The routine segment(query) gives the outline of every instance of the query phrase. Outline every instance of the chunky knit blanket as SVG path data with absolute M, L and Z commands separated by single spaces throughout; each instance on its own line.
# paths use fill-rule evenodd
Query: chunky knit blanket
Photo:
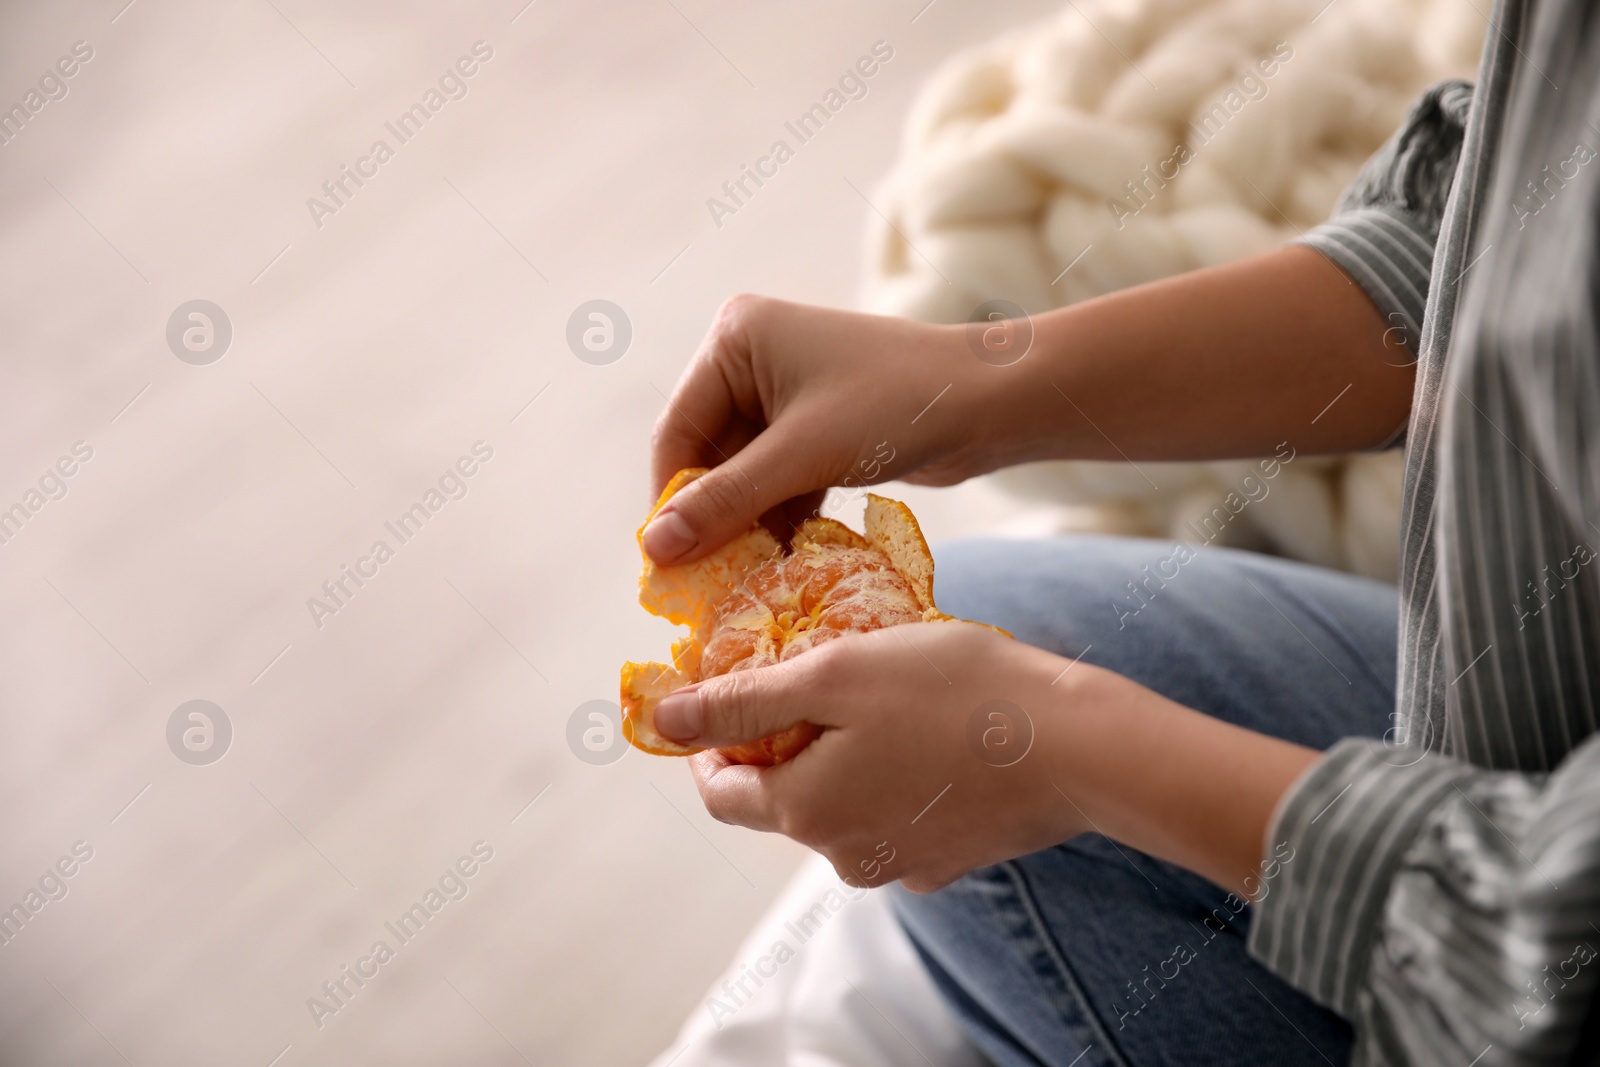
M 1071 0 L 1059 16 L 967 51 L 948 61 L 923 89 L 908 121 L 898 161 L 875 198 L 864 292 L 869 310 L 943 322 L 966 321 L 987 300 L 1002 299 L 1034 312 L 1267 250 L 1324 220 L 1360 166 L 1390 135 L 1422 88 L 1445 77 L 1471 77 L 1487 24 L 1469 0 Z M 1090 529 L 1256 548 L 1384 579 L 1396 574 L 1400 456 L 1390 452 L 1325 459 L 1297 457 L 1269 481 L 1243 479 L 1260 468 L 1255 461 L 1148 465 L 1056 461 L 1017 468 L 994 476 L 1006 489 L 1040 501 L 1044 530 Z

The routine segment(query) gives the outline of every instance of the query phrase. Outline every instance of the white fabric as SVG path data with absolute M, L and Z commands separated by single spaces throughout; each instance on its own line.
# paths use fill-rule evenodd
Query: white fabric
M 840 883 L 827 861 L 813 855 L 750 934 L 727 971 L 714 982 L 673 1043 L 651 1067 L 878 1067 L 984 1067 L 986 1061 L 964 1040 L 891 911 L 882 890 L 854 891 Z M 749 975 L 759 970 L 773 972 L 757 986 Z M 794 953 L 773 952 L 780 941 Z M 744 977 L 743 993 L 734 985 Z
M 871 214 L 864 304 L 873 311 L 944 322 L 965 321 L 982 301 L 1004 297 L 1032 313 L 1269 249 L 1322 221 L 1362 162 L 1384 142 L 1424 86 L 1448 76 L 1470 77 L 1486 26 L 1471 0 L 1074 0 L 1058 17 L 957 55 L 924 87 L 908 121 L 898 162 L 873 200 L 886 218 Z M 1216 539 L 1392 580 L 1396 573 L 1400 462 L 1397 452 L 1327 460 L 1298 459 Z M 1061 462 L 1016 469 L 994 477 L 1009 490 L 1044 501 L 1092 507 L 1050 512 L 1057 529 L 1080 528 L 1197 540 L 1185 523 L 1219 505 L 1253 464 L 1246 462 L 1150 465 Z M 1151 183 L 1142 209 L 1124 184 L 1172 157 L 1182 142 L 1194 155 L 1162 189 Z M 1238 106 L 1204 144 L 1188 125 L 1230 99 Z M 1281 42 L 1293 53 L 1269 77 L 1243 78 Z M 1131 215 L 1112 210 L 1118 197 Z

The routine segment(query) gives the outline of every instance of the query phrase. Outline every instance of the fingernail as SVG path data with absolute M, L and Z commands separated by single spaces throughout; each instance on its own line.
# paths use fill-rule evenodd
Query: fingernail
M 643 547 L 652 559 L 659 563 L 670 563 L 682 556 L 694 547 L 697 539 L 692 529 L 686 520 L 674 511 L 668 510 L 660 513 L 648 523 L 643 534 Z
M 690 686 L 676 691 L 663 699 L 657 706 L 654 718 L 657 731 L 671 740 L 685 742 L 693 740 L 700 734 L 703 723 L 701 700 L 696 687 Z

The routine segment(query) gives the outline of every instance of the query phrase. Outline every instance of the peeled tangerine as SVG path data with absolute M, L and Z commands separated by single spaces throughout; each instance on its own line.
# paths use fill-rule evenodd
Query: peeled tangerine
M 636 748 L 659 755 L 689 755 L 700 750 L 665 739 L 654 728 L 654 709 L 666 695 L 692 682 L 788 660 L 843 635 L 907 623 L 953 620 L 935 607 L 932 594 L 934 563 L 916 520 L 904 503 L 868 494 L 864 537 L 834 519 L 812 517 L 799 526 L 788 551 L 759 523 L 713 553 L 687 565 L 658 567 L 646 556 L 640 583 L 640 604 L 650 612 L 691 630 L 672 646 L 672 664 L 627 662 L 620 671 L 624 734 Z M 778 734 L 720 751 L 736 762 L 771 766 L 793 757 L 821 733 L 819 727 L 802 722 Z M 680 471 L 664 489 L 651 517 L 678 491 L 707 471 L 697 468 Z

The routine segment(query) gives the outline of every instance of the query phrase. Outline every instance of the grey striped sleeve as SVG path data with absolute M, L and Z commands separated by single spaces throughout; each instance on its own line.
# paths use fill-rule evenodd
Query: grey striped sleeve
M 1434 244 L 1407 450 L 1403 513 L 1396 747 L 1365 740 L 1343 741 L 1307 771 L 1280 801 L 1269 840 L 1275 858 L 1294 848 L 1255 909 L 1249 949 L 1263 963 L 1355 1023 L 1355 1066 L 1521 1067 L 1600 1063 L 1600 661 L 1600 570 L 1593 568 L 1600 517 L 1594 426 L 1600 424 L 1600 318 L 1595 298 L 1599 221 L 1600 9 L 1586 0 L 1498 0 L 1480 68 L 1478 98 L 1467 108 L 1464 87 L 1437 87 L 1353 186 L 1337 219 L 1309 239 L 1350 273 L 1386 313 L 1408 314 L 1406 241 L 1420 235 Z M 1447 196 L 1443 224 L 1435 231 L 1434 213 Z
M 1413 353 L 1417 352 L 1434 255 L 1434 249 L 1459 155 L 1472 92 L 1470 84 L 1458 80 L 1441 83 L 1429 89 L 1413 107 L 1401 127 L 1363 168 L 1342 198 L 1333 217 L 1296 241 L 1319 250 L 1355 280 L 1394 329 L 1398 330 Z
M 1351 1019 L 1357 1016 L 1373 941 L 1379 936 L 1382 912 L 1403 851 L 1411 844 L 1425 818 L 1472 768 L 1453 761 L 1433 760 L 1364 739 L 1348 739 L 1336 745 L 1289 791 L 1275 816 L 1268 840 L 1291 844 L 1295 859 L 1284 866 L 1283 881 L 1258 904 L 1249 946 L 1253 955 L 1307 994 Z M 1410 766 L 1385 765 L 1386 758 Z
M 1358 1025 L 1357 1063 L 1389 1064 L 1564 1063 L 1597 1035 L 1581 1032 L 1600 981 L 1600 801 L 1600 735 L 1574 751 L 1550 777 L 1489 771 L 1458 761 L 1365 740 L 1343 741 L 1309 771 L 1279 808 L 1269 840 L 1290 842 L 1295 851 L 1270 892 L 1257 906 L 1249 948 L 1264 964 Z

